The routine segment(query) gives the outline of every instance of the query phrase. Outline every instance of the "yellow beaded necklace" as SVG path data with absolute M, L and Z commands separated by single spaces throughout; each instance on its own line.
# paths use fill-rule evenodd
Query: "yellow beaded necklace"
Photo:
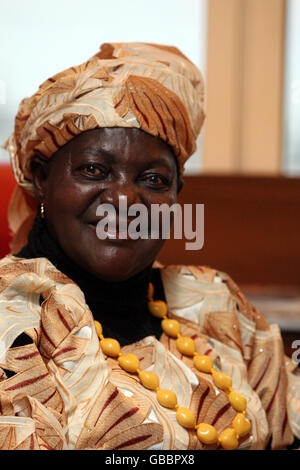
M 176 418 L 179 424 L 185 428 L 191 429 L 195 429 L 199 440 L 204 444 L 219 444 L 223 449 L 233 450 L 237 448 L 239 444 L 239 438 L 248 435 L 251 429 L 251 423 L 245 416 L 247 403 L 246 398 L 233 390 L 230 376 L 214 369 L 212 359 L 206 355 L 201 355 L 196 352 L 195 343 L 192 338 L 181 336 L 180 331 L 180 325 L 178 321 L 167 317 L 168 308 L 166 302 L 159 300 L 153 300 L 154 288 L 150 282 L 148 292 L 148 307 L 150 312 L 155 316 L 162 319 L 161 325 L 164 332 L 169 336 L 176 339 L 176 345 L 180 353 L 189 357 L 193 357 L 193 362 L 196 369 L 204 373 L 211 374 L 215 385 L 220 389 L 228 393 L 228 398 L 230 403 L 235 410 L 239 412 L 235 417 L 232 423 L 232 428 L 227 428 L 219 436 L 215 427 L 206 423 L 200 423 L 196 426 L 196 417 L 192 410 L 182 407 L 177 404 L 177 399 L 176 395 L 172 390 L 162 389 L 159 386 L 159 377 L 153 372 L 139 370 L 139 358 L 133 353 L 122 354 L 120 345 L 118 341 L 112 338 L 104 338 L 101 324 L 97 321 L 94 322 L 97 333 L 103 353 L 108 356 L 114 358 L 118 358 L 119 365 L 126 371 L 133 374 L 137 374 L 142 385 L 146 388 L 156 392 L 156 396 L 160 405 L 176 411 Z

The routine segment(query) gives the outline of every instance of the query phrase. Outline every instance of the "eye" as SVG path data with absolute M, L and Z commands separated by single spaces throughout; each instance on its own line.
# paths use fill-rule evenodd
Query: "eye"
M 169 182 L 167 178 L 159 174 L 155 173 L 151 173 L 143 176 L 142 179 L 144 181 L 150 186 L 154 188 L 161 189 L 165 188 L 169 186 Z
M 92 178 L 100 178 L 105 176 L 105 172 L 103 168 L 96 164 L 90 163 L 91 164 L 87 164 L 83 165 L 76 170 L 82 175 L 85 176 Z

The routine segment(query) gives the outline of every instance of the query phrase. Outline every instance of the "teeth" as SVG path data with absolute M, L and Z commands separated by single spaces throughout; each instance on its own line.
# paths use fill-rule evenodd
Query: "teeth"
M 113 224 L 113 226 L 115 225 L 118 230 L 118 227 L 122 224 L 124 224 L 126 229 L 128 221 L 129 220 L 124 219 L 124 220 L 119 219 L 119 220 L 114 219 L 113 221 L 112 219 L 108 221 L 110 223 L 108 224 Z M 95 226 L 101 221 L 100 220 L 96 221 L 90 223 Z

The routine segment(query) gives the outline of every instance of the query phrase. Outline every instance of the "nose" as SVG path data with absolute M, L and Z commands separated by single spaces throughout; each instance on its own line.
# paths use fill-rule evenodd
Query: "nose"
M 101 192 L 100 199 L 100 204 L 112 204 L 118 212 L 120 204 L 127 202 L 128 209 L 132 204 L 141 203 L 141 196 L 139 190 L 133 183 L 129 182 L 122 182 L 118 181 L 110 184 Z

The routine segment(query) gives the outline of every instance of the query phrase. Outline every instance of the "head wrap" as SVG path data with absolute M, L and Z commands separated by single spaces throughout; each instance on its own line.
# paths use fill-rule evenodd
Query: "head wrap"
M 132 43 L 106 43 L 101 46 L 100 51 L 86 62 L 57 74 L 45 81 L 33 96 L 22 100 L 15 121 L 15 130 L 4 146 L 9 150 L 13 169 L 18 185 L 15 189 L 10 202 L 8 214 L 9 226 L 14 236 L 11 248 L 14 252 L 26 244 L 28 234 L 36 214 L 38 203 L 34 196 L 30 165 L 31 157 L 36 154 L 45 159 L 49 158 L 60 148 L 77 135 L 88 130 L 105 127 L 122 127 L 139 128 L 154 136 L 158 136 L 172 147 L 182 174 L 185 161 L 196 150 L 195 142 L 204 120 L 203 104 L 204 100 L 203 78 L 197 67 L 193 64 L 175 47 L 136 42 Z

